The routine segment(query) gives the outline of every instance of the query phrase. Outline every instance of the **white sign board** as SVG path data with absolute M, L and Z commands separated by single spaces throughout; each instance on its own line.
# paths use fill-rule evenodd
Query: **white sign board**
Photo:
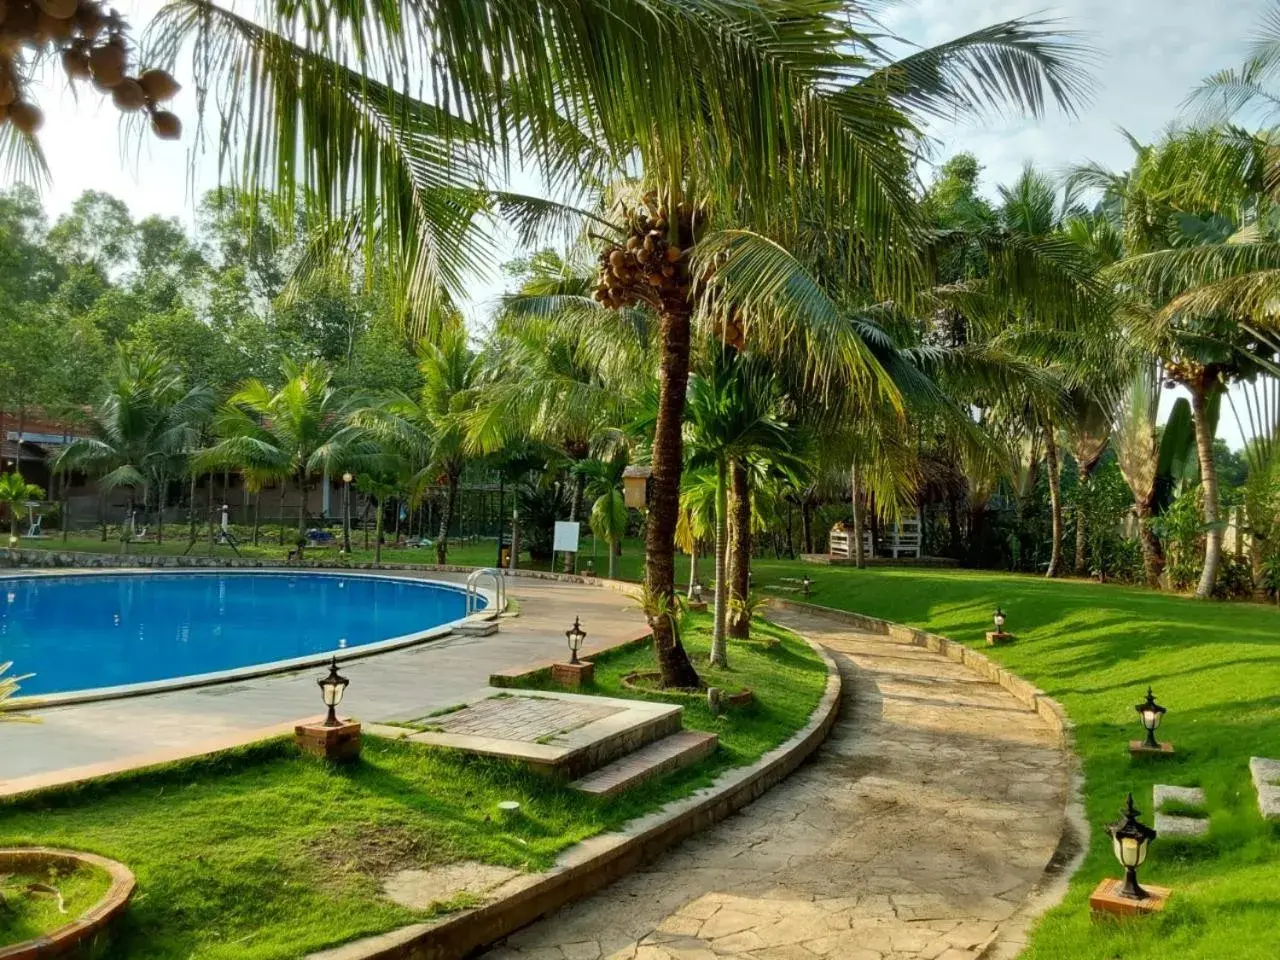
M 579 549 L 580 525 L 577 521 L 556 521 L 554 527 L 554 533 L 553 550 L 559 552 L 577 553 Z

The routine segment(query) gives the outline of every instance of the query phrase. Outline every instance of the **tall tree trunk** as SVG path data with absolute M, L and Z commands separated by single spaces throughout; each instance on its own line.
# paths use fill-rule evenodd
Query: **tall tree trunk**
M 254 520 L 252 532 L 252 545 L 257 546 L 259 542 L 259 538 L 261 514 L 261 489 L 254 494 Z
M 853 517 L 853 536 L 854 540 L 852 552 L 855 560 L 855 566 L 860 569 L 865 568 L 866 564 L 865 550 L 863 543 L 863 535 L 864 527 L 860 491 L 860 484 L 856 462 L 851 464 L 850 472 L 851 488 L 851 502 Z
M 616 539 L 611 539 L 608 543 L 609 552 L 608 567 L 608 575 L 609 579 L 613 580 L 617 579 L 617 564 L 620 547 L 620 541 Z
M 1064 536 L 1064 527 L 1061 492 L 1060 468 L 1057 444 L 1052 423 L 1045 426 L 1046 442 L 1046 460 L 1051 509 L 1051 554 L 1046 576 L 1054 579 L 1061 573 L 1062 557 L 1062 544 Z
M 1222 532 L 1218 525 L 1219 515 L 1219 496 L 1216 469 L 1213 457 L 1213 438 L 1208 413 L 1208 401 L 1207 390 L 1202 384 L 1197 384 L 1190 389 L 1196 441 L 1202 482 L 1203 504 L 1203 515 L 1206 528 L 1206 542 L 1203 571 L 1195 593 L 1197 598 L 1209 598 L 1214 590 L 1221 556 Z
M 573 487 L 571 499 L 571 510 L 569 520 L 575 522 L 580 520 L 583 514 L 583 508 L 585 484 L 585 477 L 580 473 L 575 472 L 573 480 Z M 563 560 L 563 572 L 567 574 L 574 573 L 576 554 L 565 550 Z
M 436 544 L 437 564 L 444 565 L 447 561 L 448 539 L 448 533 L 451 516 L 458 485 L 458 476 L 450 470 L 447 479 L 444 502 L 441 507 L 439 521 L 439 531 Z
M 167 489 L 167 477 L 163 472 L 160 476 L 156 494 L 157 514 L 157 545 L 163 544 L 164 528 L 164 515 L 165 497 Z
M 1075 544 L 1074 571 L 1077 576 L 1084 576 L 1088 574 L 1086 556 L 1087 534 L 1085 518 L 1083 513 L 1077 505 L 1075 521 Z M 1089 483 L 1092 468 L 1084 465 L 1078 465 L 1077 483 L 1082 487 Z
M 806 498 L 801 503 L 802 547 L 804 553 L 811 554 L 815 552 L 815 546 L 812 525 L 812 509 Z
M 285 517 L 286 483 L 282 477 L 280 483 L 279 508 L 279 543 L 282 547 L 285 542 L 285 528 L 286 530 Z
M 726 638 L 725 634 L 729 592 L 726 573 L 727 531 L 727 464 L 721 459 L 717 464 L 715 515 L 715 589 L 711 662 L 714 666 L 727 667 Z
M 308 492 L 308 484 L 305 476 L 299 476 L 297 482 L 300 495 L 300 502 L 298 524 L 298 533 L 299 537 L 305 537 L 306 533 L 307 506 Z
M 189 492 L 189 542 L 194 543 L 197 537 L 196 508 L 197 475 L 193 472 L 190 479 Z
M 1152 505 L 1148 499 L 1136 505 L 1138 521 L 1139 538 L 1143 556 L 1144 579 L 1148 587 L 1160 589 L 1164 563 L 1163 549 L 1158 536 L 1151 527 Z
M 518 568 L 519 539 L 520 531 L 519 527 L 518 500 L 513 506 L 512 522 L 511 527 L 511 540 L 508 569 L 514 571 Z
M 382 498 L 374 496 L 374 500 L 376 517 L 375 520 L 375 528 L 374 549 L 375 553 L 374 560 L 375 565 L 380 565 L 381 561 L 381 557 L 383 533 L 383 513 L 384 503 Z
M 740 606 L 746 602 L 750 587 L 750 567 L 752 550 L 750 486 L 750 478 L 745 464 L 740 460 L 734 460 L 731 464 L 731 476 L 730 501 L 733 521 L 731 525 L 729 571 L 731 604 L 736 608 L 729 622 L 729 636 L 738 639 L 748 639 L 750 630 L 749 617 Z
M 691 601 L 694 596 L 694 586 L 698 580 L 699 539 L 695 536 L 691 536 L 690 567 L 687 596 Z
M 646 533 L 646 587 L 652 606 L 648 612 L 664 686 L 695 688 L 703 685 L 680 641 L 674 621 L 675 535 L 678 517 L 680 476 L 683 468 L 682 431 L 689 371 L 690 324 L 691 306 L 687 303 L 670 303 L 660 314 L 659 352 L 659 401 L 652 452 L 649 511 Z

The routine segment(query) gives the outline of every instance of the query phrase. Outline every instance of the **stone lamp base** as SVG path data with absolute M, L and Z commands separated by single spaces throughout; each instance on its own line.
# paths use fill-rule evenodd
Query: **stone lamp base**
M 990 631 L 986 633 L 986 642 L 988 646 L 995 646 L 1013 642 L 1015 638 L 1014 635 L 1006 633 L 1002 631 Z
M 360 722 L 345 721 L 336 726 L 325 726 L 322 720 L 298 725 L 295 728 L 295 739 L 300 749 L 305 753 L 321 757 L 333 762 L 348 762 L 358 758 L 361 750 L 362 735 Z
M 1123 883 L 1121 879 L 1106 878 L 1100 883 L 1090 896 L 1089 903 L 1093 916 L 1107 915 L 1119 917 L 1127 917 L 1147 914 L 1162 911 L 1172 891 L 1168 888 L 1145 884 L 1141 887 L 1149 895 L 1140 901 L 1119 895 Z
M 556 663 L 552 665 L 552 681 L 558 685 L 574 689 L 579 688 L 593 680 L 594 672 L 594 664 L 588 661 L 582 661 L 578 663 Z

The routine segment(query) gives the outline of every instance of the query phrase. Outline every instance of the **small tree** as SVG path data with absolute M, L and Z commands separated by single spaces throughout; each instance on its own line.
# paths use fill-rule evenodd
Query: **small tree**
M 22 476 L 16 472 L 0 475 L 0 503 L 7 504 L 10 515 L 10 546 L 15 548 L 18 544 L 20 519 L 30 513 L 29 502 L 42 500 L 45 496 L 43 489 L 34 484 L 26 482 Z

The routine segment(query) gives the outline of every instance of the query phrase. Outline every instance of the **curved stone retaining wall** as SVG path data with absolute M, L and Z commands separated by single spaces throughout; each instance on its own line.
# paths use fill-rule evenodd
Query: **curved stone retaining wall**
M 55 848 L 32 847 L 0 849 L 0 872 L 7 870 L 20 871 L 44 868 L 53 865 L 71 869 L 84 864 L 106 871 L 111 876 L 111 885 L 101 899 L 81 915 L 62 926 L 40 937 L 7 946 L 0 946 L 0 960 L 35 960 L 74 955 L 101 934 L 109 922 L 126 907 L 134 891 L 136 883 L 133 873 L 122 864 L 93 854 Z

